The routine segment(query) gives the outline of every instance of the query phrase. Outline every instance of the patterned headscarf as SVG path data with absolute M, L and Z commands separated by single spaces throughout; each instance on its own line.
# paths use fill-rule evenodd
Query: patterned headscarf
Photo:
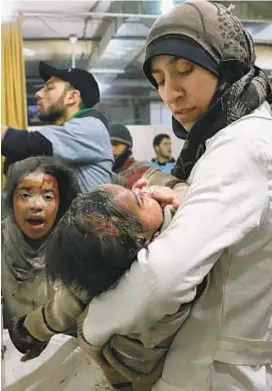
M 235 17 L 222 5 L 205 1 L 190 0 L 175 7 L 172 11 L 161 17 L 154 23 L 147 40 L 146 55 L 144 66 L 145 73 L 149 80 L 154 84 L 150 69 L 151 58 L 156 55 L 170 54 L 179 57 L 190 59 L 190 51 L 187 57 L 182 55 L 182 45 L 184 41 L 195 43 L 195 50 L 203 49 L 212 61 L 210 65 L 217 64 L 219 72 L 219 83 L 218 90 L 214 99 L 208 110 L 187 134 L 181 124 L 173 118 L 173 130 L 177 137 L 186 139 L 184 145 L 172 174 L 181 179 L 187 179 L 195 163 L 205 151 L 205 144 L 206 140 L 233 122 L 250 113 L 260 106 L 265 101 L 272 102 L 272 93 L 268 78 L 264 71 L 254 65 L 256 57 L 252 39 L 239 20 Z M 178 49 L 176 53 L 169 53 L 169 45 L 157 44 L 161 41 L 168 37 L 180 38 L 181 51 Z

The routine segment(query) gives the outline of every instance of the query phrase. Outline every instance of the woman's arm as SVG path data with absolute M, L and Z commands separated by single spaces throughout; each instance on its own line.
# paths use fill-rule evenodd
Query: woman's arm
M 133 264 L 130 271 L 122 278 L 117 287 L 93 300 L 89 306 L 87 316 L 83 324 L 83 331 L 85 339 L 94 346 L 101 346 L 114 334 L 126 335 L 133 332 L 144 335 L 147 330 L 166 315 L 175 313 L 181 305 L 193 301 L 197 287 L 212 268 L 222 252 L 245 237 L 249 232 L 258 227 L 268 205 L 267 168 L 262 159 L 263 148 L 267 146 L 257 145 L 255 139 L 241 137 L 238 131 L 234 131 L 215 140 L 201 160 L 185 198 L 168 229 L 146 249 L 141 250 L 138 255 L 138 261 Z

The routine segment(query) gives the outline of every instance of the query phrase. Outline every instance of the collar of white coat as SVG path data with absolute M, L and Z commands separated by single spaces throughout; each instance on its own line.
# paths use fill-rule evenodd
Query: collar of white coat
M 261 118 L 265 118 L 269 120 L 272 120 L 272 108 L 269 103 L 265 101 L 256 109 L 251 113 L 247 115 L 242 117 L 236 121 L 232 122 L 231 124 L 227 126 L 228 129 L 239 122 L 241 122 L 250 117 Z M 206 149 L 210 144 L 216 137 L 220 135 L 220 131 L 210 138 L 206 140 Z

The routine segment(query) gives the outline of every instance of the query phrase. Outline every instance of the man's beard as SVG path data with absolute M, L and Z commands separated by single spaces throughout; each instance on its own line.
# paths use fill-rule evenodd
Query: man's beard
M 171 153 L 166 155 L 167 154 L 165 154 L 161 152 L 160 151 L 159 155 L 161 158 L 166 159 L 170 159 L 171 157 Z
M 39 115 L 39 119 L 42 121 L 50 123 L 54 123 L 55 122 L 64 114 L 64 110 L 59 110 L 56 108 L 52 108 L 52 110 L 46 113 L 40 113 Z
M 39 112 L 39 118 L 42 122 L 43 121 L 50 123 L 55 123 L 58 119 L 64 115 L 66 110 L 64 106 L 64 100 L 63 96 L 60 96 L 58 100 L 55 104 L 48 108 L 46 112 L 44 113 Z
M 122 169 L 123 166 L 125 162 L 130 156 L 132 152 L 131 153 L 131 148 L 128 147 L 123 153 L 118 156 L 115 157 L 115 160 L 112 171 L 118 173 L 119 170 Z

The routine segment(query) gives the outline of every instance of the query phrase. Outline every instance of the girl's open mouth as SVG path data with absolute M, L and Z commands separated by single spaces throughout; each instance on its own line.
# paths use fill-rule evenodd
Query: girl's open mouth
M 26 220 L 30 225 L 34 226 L 38 226 L 43 224 L 44 222 L 44 220 L 40 218 L 27 218 Z

